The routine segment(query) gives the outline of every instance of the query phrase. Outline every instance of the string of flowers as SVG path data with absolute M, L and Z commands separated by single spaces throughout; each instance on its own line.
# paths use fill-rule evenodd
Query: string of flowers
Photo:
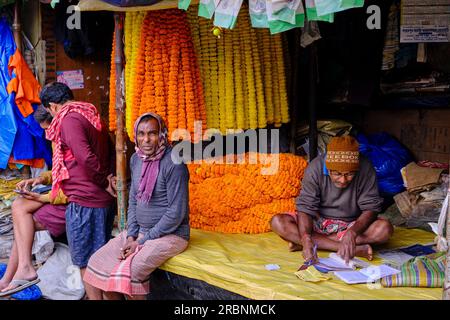
M 109 87 L 109 129 L 110 131 L 114 131 L 117 129 L 116 122 L 115 99 L 116 97 L 116 79 L 115 60 L 115 56 L 116 52 L 115 43 L 114 38 L 115 40 L 115 33 L 114 31 L 113 38 L 111 57 L 111 67 Z
M 279 100 L 281 123 L 286 123 L 290 121 L 288 106 L 288 101 L 286 87 L 286 80 L 285 76 L 278 76 L 279 82 Z M 275 61 L 276 61 L 277 74 L 284 74 L 285 70 L 284 61 L 284 56 L 282 47 L 282 43 L 281 34 L 276 35 L 277 41 L 273 41 L 276 57 Z
M 262 57 L 262 61 L 264 84 L 264 91 L 266 106 L 266 117 L 267 123 L 272 124 L 274 121 L 274 103 L 272 91 L 272 84 L 273 74 L 270 43 L 271 41 L 269 31 L 265 29 L 257 29 L 256 32 L 257 32 L 259 52 L 261 53 Z
M 235 99 L 234 88 L 234 77 L 233 54 L 233 47 L 232 36 L 231 32 L 229 33 L 225 33 L 223 37 L 223 41 L 225 60 L 224 58 L 225 76 L 225 95 L 223 101 L 225 105 L 225 124 L 227 129 L 231 129 L 235 128 L 236 121 L 235 117 L 236 111 Z

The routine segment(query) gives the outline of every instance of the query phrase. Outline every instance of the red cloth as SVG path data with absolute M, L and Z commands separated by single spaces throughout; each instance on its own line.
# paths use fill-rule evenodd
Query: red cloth
M 68 197 L 70 202 L 74 202 L 84 207 L 97 208 L 109 207 L 113 199 L 105 189 L 108 185 L 107 175 L 113 173 L 114 161 L 114 149 L 111 140 L 107 131 L 107 126 L 102 123 L 102 132 L 98 131 L 90 124 L 88 120 L 78 113 L 71 113 L 64 118 L 61 130 L 61 142 L 63 153 L 67 151 L 71 151 L 73 156 L 72 160 L 64 159 L 64 161 L 69 173 L 70 179 L 62 181 L 61 188 Z
M 88 103 L 71 101 L 63 105 L 62 107 L 52 121 L 49 127 L 46 131 L 46 138 L 54 142 L 53 159 L 52 180 L 53 182 L 51 196 L 52 198 L 56 197 L 61 185 L 62 181 L 69 178 L 69 172 L 64 163 L 64 155 L 61 142 L 61 126 L 64 118 L 70 113 L 75 112 L 80 114 L 88 120 L 96 130 L 100 131 L 102 127 L 100 117 L 96 109 L 93 105 Z
M 26 117 L 30 115 L 34 112 L 32 105 L 34 103 L 40 103 L 39 94 L 41 88 L 38 82 L 29 68 L 20 51 L 16 50 L 13 56 L 10 57 L 8 67 L 10 74 L 15 70 L 16 77 L 11 80 L 7 86 L 8 95 L 12 92 L 16 92 L 15 102 L 23 117 Z

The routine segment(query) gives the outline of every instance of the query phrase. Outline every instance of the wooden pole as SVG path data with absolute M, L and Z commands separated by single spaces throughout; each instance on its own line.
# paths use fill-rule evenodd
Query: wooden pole
M 14 39 L 16 44 L 17 50 L 21 51 L 22 53 L 22 45 L 21 24 L 21 5 L 20 7 L 21 0 L 16 0 L 14 10 L 14 17 L 13 26 L 12 24 Z
M 126 221 L 127 202 L 126 165 L 126 139 L 124 122 L 124 98 L 122 95 L 122 83 L 123 63 L 122 59 L 123 51 L 123 13 L 114 13 L 115 25 L 115 47 L 116 51 L 114 61 L 115 61 L 116 79 L 116 94 L 115 101 L 116 123 L 117 127 L 116 132 L 116 166 L 117 188 L 117 201 L 119 225 L 120 232 L 125 229 Z
M 448 250 L 447 248 L 446 258 L 446 262 L 445 267 L 446 265 L 445 274 L 445 279 L 443 289 L 443 300 L 450 300 L 450 247 Z M 447 210 L 446 229 L 446 238 L 447 244 L 449 247 L 450 243 L 450 205 L 449 205 Z M 450 183 L 447 191 L 450 202 Z M 450 160 L 449 163 L 450 165 Z

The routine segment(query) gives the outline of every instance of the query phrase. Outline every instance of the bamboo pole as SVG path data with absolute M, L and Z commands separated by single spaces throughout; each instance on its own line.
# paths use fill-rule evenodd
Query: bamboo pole
M 125 229 L 127 204 L 126 163 L 126 144 L 124 112 L 124 100 L 122 86 L 123 63 L 122 59 L 123 51 L 123 13 L 114 13 L 115 25 L 115 45 L 116 51 L 114 61 L 115 61 L 116 79 L 116 94 L 115 101 L 116 123 L 117 127 L 116 132 L 116 166 L 117 188 L 117 202 L 119 225 L 120 232 Z
M 444 282 L 443 291 L 443 300 L 450 300 L 450 247 L 448 250 L 447 248 L 446 259 L 445 278 Z M 446 230 L 446 238 L 447 244 L 449 247 L 450 243 L 450 204 L 447 209 Z M 449 187 L 447 191 L 449 200 L 450 202 L 450 184 Z
M 13 31 L 14 39 L 16 44 L 17 50 L 21 51 L 22 53 L 22 45 L 21 24 L 21 5 L 20 7 L 21 0 L 16 0 L 14 10 L 14 19 L 12 27 Z

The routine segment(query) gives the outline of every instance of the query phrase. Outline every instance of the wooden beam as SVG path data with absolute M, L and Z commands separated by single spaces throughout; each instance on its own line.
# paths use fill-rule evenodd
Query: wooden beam
M 21 23 L 21 1 L 23 0 L 16 0 L 14 10 L 14 18 L 12 26 L 14 38 L 16 44 L 17 50 L 21 51 L 22 53 L 22 44 Z
M 126 157 L 126 141 L 124 113 L 124 98 L 122 94 L 123 59 L 122 61 L 123 53 L 123 31 L 124 13 L 114 13 L 115 25 L 115 57 L 116 85 L 115 83 L 116 91 L 115 103 L 116 121 L 117 128 L 116 131 L 116 166 L 117 188 L 117 202 L 119 225 L 120 232 L 125 229 L 126 222 L 127 202 L 127 189 L 126 178 L 127 174 Z

